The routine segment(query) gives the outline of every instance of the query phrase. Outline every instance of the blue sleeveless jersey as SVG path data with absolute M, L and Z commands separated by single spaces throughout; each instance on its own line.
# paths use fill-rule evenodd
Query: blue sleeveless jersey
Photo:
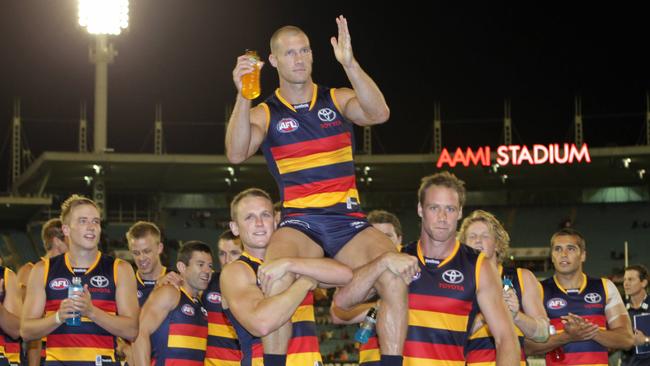
M 475 365 L 480 366 L 496 365 L 496 345 L 495 341 L 486 323 L 481 328 L 477 329 L 469 338 L 467 346 L 467 366 Z M 499 265 L 499 269 L 502 279 L 509 278 L 512 282 L 521 308 L 522 300 L 522 296 L 525 290 L 523 284 L 521 268 L 505 268 Z M 524 336 L 520 329 L 515 326 L 515 328 L 520 345 L 521 353 L 520 362 L 520 366 L 526 366 L 526 356 L 524 352 Z
M 322 365 L 322 358 L 319 349 L 318 337 L 316 331 L 313 303 L 313 292 L 309 292 L 303 300 L 292 316 L 290 321 L 292 322 L 292 334 L 288 344 L 287 355 L 287 365 L 296 366 L 309 366 Z M 237 320 L 229 309 L 225 309 L 224 311 L 233 325 L 238 337 L 242 353 L 241 366 L 263 366 L 263 346 L 260 338 L 254 336 L 247 331 Z M 237 259 L 246 264 L 256 273 L 262 261 L 245 252 Z
M 143 280 L 138 272 L 136 270 L 137 289 L 137 293 L 138 301 L 141 308 L 151 293 L 155 288 L 157 280 Z M 167 272 L 166 267 L 163 267 L 162 273 L 160 277 L 164 276 Z
M 152 353 L 152 366 L 203 366 L 207 342 L 208 331 L 207 312 L 198 299 L 193 299 L 185 290 L 181 289 L 180 298 L 177 305 L 167 316 L 156 331 L 150 336 Z
M 278 90 L 260 105 L 266 110 L 268 123 L 266 137 L 261 147 L 271 173 L 276 181 L 286 214 L 299 213 L 340 213 L 347 214 L 359 212 L 359 196 L 356 186 L 355 170 L 353 154 L 354 150 L 353 124 L 345 119 L 341 113 L 334 96 L 334 90 L 314 85 L 313 97 L 307 108 L 295 108 L 282 97 Z
M 50 315 L 58 310 L 61 302 L 68 297 L 68 288 L 72 282 L 72 277 L 81 277 L 82 284 L 87 285 L 92 297 L 92 305 L 112 315 L 117 314 L 117 305 L 115 300 L 117 276 L 117 270 L 120 260 L 98 252 L 96 260 L 89 269 L 75 270 L 71 265 L 67 253 L 51 258 L 44 258 L 45 266 L 45 288 L 46 294 L 45 315 Z M 89 319 L 82 317 L 80 326 L 67 326 L 65 322 L 46 337 L 46 351 L 45 366 L 84 366 L 107 365 L 120 365 L 115 356 L 116 337 Z
M 583 274 L 583 283 L 580 289 L 575 291 L 568 291 L 561 287 L 554 276 L 547 279 L 542 282 L 544 306 L 551 323 L 559 333 L 564 331 L 561 317 L 572 313 L 587 319 L 602 329 L 606 329 L 607 323 L 605 312 L 605 306 L 607 302 L 607 294 L 605 279 L 588 277 Z M 567 343 L 562 347 L 565 355 L 564 361 L 557 362 L 547 355 L 546 362 L 548 366 L 563 365 L 608 365 L 608 352 L 607 348 L 592 340 Z
M 239 366 L 241 358 L 241 352 L 236 332 L 231 323 L 226 316 L 222 307 L 222 299 L 219 281 L 220 279 L 220 272 L 214 272 L 212 276 L 207 288 L 202 294 L 201 300 L 208 313 L 208 339 L 205 360 L 205 366 Z
M 465 347 L 473 321 L 478 311 L 478 304 L 476 298 L 477 285 L 479 281 L 481 262 L 485 257 L 471 248 L 457 242 L 451 254 L 436 266 L 428 265 L 422 253 L 419 242 L 414 242 L 403 248 L 402 252 L 419 257 L 420 274 L 409 284 L 408 305 L 408 321 L 407 336 L 403 347 L 404 366 L 434 365 L 451 366 L 465 366 Z M 374 335 L 360 350 L 360 365 L 369 366 L 378 366 L 380 362 L 378 340 Z

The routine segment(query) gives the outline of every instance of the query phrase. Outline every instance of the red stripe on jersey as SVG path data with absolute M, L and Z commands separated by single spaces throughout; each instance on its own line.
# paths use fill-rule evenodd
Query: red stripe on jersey
M 46 302 L 45 307 L 45 311 L 55 311 L 59 309 L 60 305 L 60 303 L 64 300 L 62 299 L 48 299 Z
M 200 337 L 204 334 L 207 334 L 207 326 L 202 326 L 190 324 L 174 323 L 175 324 L 170 324 L 169 329 L 169 335 L 179 335 L 192 336 L 196 336 Z
M 242 354 L 238 349 L 234 349 L 211 346 L 207 346 L 205 357 L 214 359 L 230 361 L 237 361 L 241 360 Z
M 306 336 L 302 337 L 292 337 L 289 342 L 287 354 L 291 354 L 311 352 L 319 352 L 319 347 L 318 338 L 315 336 Z
M 300 305 L 301 306 L 309 305 L 313 305 L 314 301 L 313 291 L 310 291 L 305 297 Z
M 449 314 L 466 316 L 470 313 L 472 306 L 472 302 L 454 299 L 452 298 L 418 294 L 409 294 L 409 310 L 420 310 L 438 312 Z
M 289 201 L 315 194 L 335 192 L 346 192 L 350 189 L 355 188 L 355 175 L 323 180 L 300 185 L 285 187 L 284 192 L 284 200 Z
M 344 133 L 328 137 L 310 140 L 296 143 L 273 147 L 270 148 L 273 157 L 276 161 L 287 158 L 295 158 L 302 157 L 314 154 L 337 150 L 342 148 L 351 146 L 351 138 L 350 133 L 346 132 Z
M 406 357 L 413 357 L 430 359 L 445 360 L 462 361 L 464 360 L 463 347 L 461 346 L 438 344 L 406 340 L 404 344 L 403 355 Z
M 202 366 L 204 365 L 204 361 L 196 361 L 181 359 L 166 359 L 165 362 L 165 366 Z M 154 364 L 152 359 L 152 365 Z
M 117 309 L 116 302 L 113 300 L 97 300 L 93 299 L 92 302 L 94 306 L 98 307 L 104 311 L 107 312 L 117 313 Z
M 251 354 L 252 352 L 252 358 L 259 358 L 263 357 L 263 345 L 261 342 L 252 345 L 252 349 Z
M 565 360 L 560 364 L 565 365 L 578 365 L 601 364 L 608 365 L 608 354 L 605 350 L 605 352 L 565 352 Z
M 477 350 L 473 350 L 468 353 L 467 358 L 467 363 L 490 362 L 494 362 L 496 359 L 496 351 L 493 349 L 481 349 Z
M 105 335 L 107 336 L 88 334 L 48 334 L 46 343 L 47 347 L 73 348 L 82 347 L 109 349 L 114 349 L 114 336 Z
M 222 312 L 208 312 L 208 322 L 212 324 L 229 325 L 231 325 L 230 321 L 227 319 L 226 315 Z
M 374 337 L 369 338 L 367 343 L 363 344 L 361 344 L 360 351 L 371 350 L 375 349 L 379 349 L 378 339 L 376 336 L 372 336 Z

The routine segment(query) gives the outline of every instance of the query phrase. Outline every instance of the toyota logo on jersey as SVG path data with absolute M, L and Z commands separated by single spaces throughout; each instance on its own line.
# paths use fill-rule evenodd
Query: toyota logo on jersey
M 458 284 L 464 281 L 464 276 L 460 271 L 453 269 L 452 269 L 445 271 L 442 275 L 442 279 L 446 282 L 450 284 Z
M 336 112 L 329 108 L 323 108 L 318 111 L 318 117 L 321 121 L 325 122 L 329 122 L 333 121 L 336 117 Z
M 91 285 L 98 288 L 104 288 L 108 286 L 109 285 L 109 281 L 106 277 L 99 275 L 95 276 L 93 276 L 90 280 Z
M 602 299 L 601 295 L 597 293 L 591 292 L 593 293 L 589 293 L 584 296 L 584 300 L 588 303 L 593 304 L 600 303 Z

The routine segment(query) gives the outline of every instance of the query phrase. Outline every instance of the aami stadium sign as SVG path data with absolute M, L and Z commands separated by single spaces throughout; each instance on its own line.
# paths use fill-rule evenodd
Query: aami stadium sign
M 586 143 L 579 147 L 574 144 L 565 143 L 561 144 L 555 144 L 546 145 L 535 144 L 531 147 L 523 145 L 502 145 L 497 147 L 494 162 L 492 160 L 491 150 L 490 146 L 480 147 L 474 150 L 468 147 L 464 151 L 460 147 L 456 149 L 453 155 L 444 147 L 438 159 L 436 166 L 440 168 L 446 165 L 453 167 L 460 164 L 466 167 L 479 165 L 490 166 L 494 163 L 504 166 L 511 165 L 517 166 L 525 164 L 528 165 L 557 164 L 590 163 L 591 159 L 587 145 Z

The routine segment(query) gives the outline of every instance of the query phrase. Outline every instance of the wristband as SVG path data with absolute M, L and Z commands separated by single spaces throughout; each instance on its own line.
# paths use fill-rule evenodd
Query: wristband
M 59 325 L 63 323 L 63 322 L 60 318 L 58 310 L 55 314 L 55 322 Z

